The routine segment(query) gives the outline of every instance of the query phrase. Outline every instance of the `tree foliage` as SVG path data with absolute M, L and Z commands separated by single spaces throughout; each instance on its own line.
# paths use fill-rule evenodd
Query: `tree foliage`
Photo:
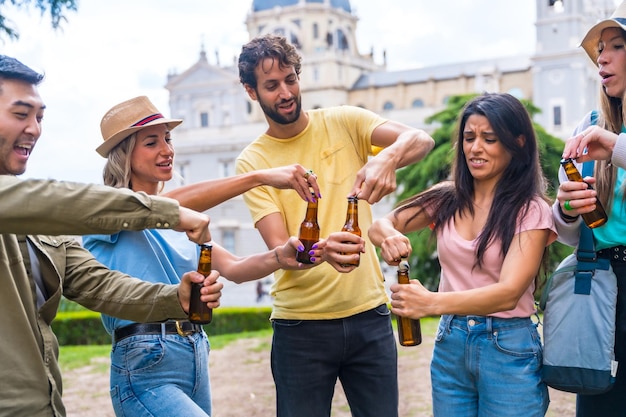
M 432 124 L 438 127 L 430 134 L 435 141 L 435 147 L 421 162 L 407 167 L 399 171 L 397 177 L 398 187 L 397 204 L 409 197 L 416 194 L 441 181 L 449 178 L 453 153 L 453 138 L 456 138 L 457 118 L 466 102 L 473 98 L 477 94 L 454 96 L 450 98 L 445 109 L 427 118 L 426 123 Z M 428 289 L 435 290 L 439 284 L 440 267 L 437 254 L 435 237 L 428 228 L 418 232 L 408 234 L 413 250 L 409 260 L 411 267 L 411 277 L 419 279 Z M 539 125 L 533 122 L 537 137 L 539 148 L 541 165 L 545 176 L 548 181 L 548 194 L 554 199 L 558 186 L 558 175 L 559 163 L 564 144 L 562 140 L 550 135 Z M 559 243 L 555 243 L 550 246 L 549 267 L 546 273 L 554 269 L 562 259 L 573 249 Z M 521 100 L 532 118 L 540 110 L 529 101 Z
M 61 22 L 66 22 L 65 12 L 70 11 L 77 11 L 77 0 L 0 0 L 0 6 L 12 5 L 17 9 L 26 9 L 33 5 L 43 16 L 48 12 L 50 16 L 51 27 L 56 30 L 60 27 Z M 12 21 L 5 15 L 6 9 L 5 6 L 0 13 L 0 40 L 5 36 L 12 40 L 19 40 L 19 33 Z

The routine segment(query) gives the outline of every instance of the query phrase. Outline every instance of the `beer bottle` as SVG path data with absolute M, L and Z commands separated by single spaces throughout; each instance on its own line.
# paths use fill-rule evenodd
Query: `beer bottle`
M 309 252 L 314 244 L 319 241 L 320 228 L 317 219 L 318 203 L 314 193 L 312 192 L 312 197 L 307 206 L 305 217 L 300 226 L 299 239 L 304 246 L 304 251 L 296 253 L 296 260 L 302 263 L 309 264 L 313 263 L 310 258 Z
M 397 316 L 397 326 L 399 343 L 403 346 L 418 346 L 422 341 L 420 321 L 418 320 L 399 316 Z M 409 284 L 409 264 L 406 259 L 403 258 L 398 266 L 397 275 L 399 284 Z
M 211 322 L 212 318 L 212 309 L 207 306 L 208 305 L 200 300 L 200 290 L 203 286 L 203 283 L 197 283 L 193 282 L 191 290 L 189 311 L 188 316 L 190 322 L 197 324 L 207 324 Z M 197 271 L 206 277 L 211 273 L 211 256 L 212 244 L 200 244 L 200 253 Z
M 349 196 L 348 199 L 348 204 L 346 216 L 346 220 L 342 230 L 343 231 L 349 232 L 358 236 L 362 236 L 361 231 L 358 224 L 358 198 L 355 196 Z M 344 267 L 353 266 L 359 266 L 360 262 L 360 256 L 358 260 L 348 263 L 340 265 Z
M 589 228 L 595 228 L 603 225 L 607 222 L 608 218 L 604 208 L 599 199 L 596 199 L 596 207 L 594 211 L 587 213 L 581 214 L 584 221 Z M 574 164 L 572 159 L 569 158 L 563 159 L 560 162 L 564 169 L 567 176 L 570 181 L 574 181 L 583 182 L 583 179 L 580 173 Z M 589 184 L 587 184 L 589 189 L 594 188 Z

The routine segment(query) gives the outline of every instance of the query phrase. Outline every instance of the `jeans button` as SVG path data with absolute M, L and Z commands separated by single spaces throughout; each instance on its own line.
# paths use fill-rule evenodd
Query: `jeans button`
M 476 323 L 474 319 L 470 319 L 468 322 L 468 323 L 470 326 L 474 326 Z

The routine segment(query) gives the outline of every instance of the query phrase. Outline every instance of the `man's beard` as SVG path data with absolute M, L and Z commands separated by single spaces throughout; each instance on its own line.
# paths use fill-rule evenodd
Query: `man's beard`
M 275 122 L 279 124 L 284 125 L 290 124 L 298 120 L 301 113 L 301 97 L 297 95 L 294 99 L 296 106 L 295 112 L 289 115 L 285 116 L 281 115 L 279 112 L 275 111 L 273 107 L 266 105 L 263 101 L 258 101 L 265 115 Z

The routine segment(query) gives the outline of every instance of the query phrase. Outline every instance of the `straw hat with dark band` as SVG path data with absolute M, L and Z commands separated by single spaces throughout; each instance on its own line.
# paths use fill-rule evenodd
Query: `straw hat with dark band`
M 602 31 L 607 28 L 615 27 L 626 31 L 626 1 L 623 1 L 614 12 L 609 19 L 606 19 L 601 21 L 595 25 L 589 30 L 581 43 L 581 45 L 596 66 L 598 66 L 597 59 L 599 55 L 598 46 Z
M 140 96 L 119 104 L 108 110 L 102 119 L 100 126 L 104 143 L 99 146 L 96 150 L 100 155 L 106 158 L 111 150 L 126 138 L 136 132 L 146 127 L 161 124 L 167 124 L 170 130 L 182 123 L 182 119 L 168 119 L 163 116 L 150 101 L 146 96 Z

